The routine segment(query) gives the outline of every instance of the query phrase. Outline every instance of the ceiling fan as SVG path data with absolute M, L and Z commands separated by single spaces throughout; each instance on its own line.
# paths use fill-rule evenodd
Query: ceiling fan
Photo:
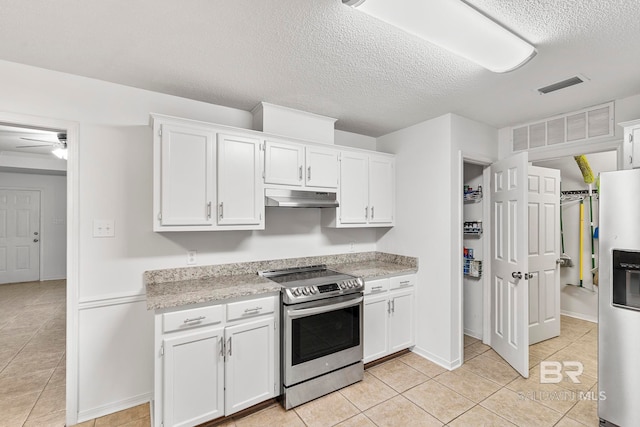
M 58 132 L 56 135 L 58 141 L 52 141 L 45 139 L 34 138 L 26 137 L 19 137 L 23 140 L 42 142 L 42 144 L 34 145 L 24 145 L 16 146 L 16 148 L 37 148 L 51 146 L 53 154 L 62 159 L 67 159 L 67 136 L 66 132 Z

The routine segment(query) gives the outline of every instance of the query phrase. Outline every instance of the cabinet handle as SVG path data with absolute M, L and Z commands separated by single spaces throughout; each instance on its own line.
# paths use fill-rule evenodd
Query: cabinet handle
M 303 167 L 301 166 L 299 166 L 299 179 L 301 182 L 303 175 L 302 177 L 303 172 L 302 171 Z
M 208 202 L 207 207 L 207 218 L 210 219 L 212 214 L 212 202 Z
M 371 209 L 371 219 L 374 219 L 374 206 L 372 206 Z
M 260 311 L 261 309 L 262 311 L 262 307 L 258 307 L 260 306 L 253 308 L 249 309 L 245 309 L 244 313 L 246 314 Z
M 410 281 L 408 280 L 406 281 L 402 281 L 400 282 L 400 286 L 406 286 L 410 284 Z
M 391 312 L 394 313 L 395 313 L 395 299 L 391 300 Z
M 224 337 L 221 337 L 220 340 L 220 356 L 223 357 L 224 357 Z
M 228 341 L 228 353 L 230 357 L 232 354 L 232 337 L 230 337 Z
M 200 317 L 193 318 L 189 318 L 185 319 L 183 323 L 185 324 L 193 322 L 198 322 L 203 320 L 207 317 L 205 316 L 198 316 Z
M 223 202 L 220 202 L 219 205 L 219 219 L 223 219 Z
M 392 313 L 391 312 L 391 302 L 389 299 L 387 302 L 387 307 L 388 305 L 387 310 L 388 314 Z
M 374 286 L 373 288 L 372 286 L 372 291 L 374 291 L 381 290 L 382 288 L 382 286 Z
M 368 207 L 369 206 L 365 207 L 365 219 L 368 219 Z
M 307 181 L 310 181 L 311 179 L 311 166 L 308 166 L 307 171 Z

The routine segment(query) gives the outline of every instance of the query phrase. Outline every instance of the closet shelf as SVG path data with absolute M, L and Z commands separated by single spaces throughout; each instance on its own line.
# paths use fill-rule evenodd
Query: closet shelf
M 467 258 L 463 258 L 464 263 L 463 264 L 463 272 L 464 276 L 475 278 L 482 278 L 482 261 L 474 259 Z
M 474 190 L 470 187 L 465 185 L 464 190 L 463 197 L 463 201 L 466 202 L 478 202 L 482 200 L 482 187 L 480 186 L 475 190 Z
M 478 236 L 482 235 L 483 232 L 482 221 L 465 221 L 463 224 L 463 234 L 468 235 L 473 235 Z

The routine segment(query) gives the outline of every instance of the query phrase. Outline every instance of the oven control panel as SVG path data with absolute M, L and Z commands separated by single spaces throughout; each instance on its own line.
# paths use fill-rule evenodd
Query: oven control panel
M 333 283 L 316 285 L 293 287 L 287 288 L 285 291 L 286 299 L 290 301 L 306 301 L 363 291 L 364 287 L 364 284 L 361 278 L 354 278 Z

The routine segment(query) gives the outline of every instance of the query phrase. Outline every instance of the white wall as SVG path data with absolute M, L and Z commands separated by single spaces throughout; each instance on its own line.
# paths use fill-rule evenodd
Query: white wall
M 186 250 L 198 250 L 198 264 L 207 264 L 340 253 L 350 251 L 350 241 L 355 243 L 354 251 L 376 250 L 376 232 L 372 230 L 332 230 L 320 228 L 320 210 L 268 210 L 266 218 L 266 230 L 261 232 L 152 233 L 152 134 L 149 125 L 149 113 L 153 112 L 251 129 L 252 115 L 248 112 L 12 63 L 0 61 L 0 111 L 79 122 L 79 184 L 80 188 L 79 297 L 79 359 L 81 363 L 78 375 L 80 420 L 115 411 L 148 399 L 152 390 L 152 314 L 145 310 L 142 274 L 145 270 L 186 266 Z M 96 219 L 115 219 L 115 238 L 92 238 L 92 222 Z M 96 336 L 102 345 L 96 346 Z
M 335 135 L 334 140 L 336 145 L 348 146 L 350 147 L 369 150 L 376 150 L 376 138 L 368 136 L 345 131 L 335 130 Z
M 462 164 L 460 153 L 472 153 L 485 158 L 495 158 L 497 134 L 495 129 L 459 116 L 448 114 L 378 138 L 378 150 L 396 154 L 397 170 L 397 211 L 396 226 L 391 230 L 379 233 L 378 250 L 419 257 L 418 285 L 416 296 L 417 322 L 415 351 L 444 366 L 451 368 L 461 364 L 462 338 L 462 260 Z
M 40 237 L 41 247 L 40 280 L 64 279 L 66 275 L 66 203 L 67 199 L 66 186 L 66 176 L 60 176 L 5 172 L 0 172 L 0 187 L 39 190 L 41 194 L 41 222 Z
M 561 312 L 565 314 L 597 322 L 598 314 L 598 288 L 593 286 L 591 271 L 591 252 L 588 198 L 584 203 L 584 215 L 585 221 L 583 226 L 584 238 L 584 246 L 582 252 L 584 258 L 583 279 L 584 290 L 568 284 L 579 285 L 579 202 L 565 202 L 562 207 L 565 249 L 565 253 L 570 256 L 574 264 L 573 267 L 561 267 Z M 583 177 L 573 157 L 564 157 L 559 159 L 537 162 L 533 165 L 560 170 L 562 182 L 561 186 L 562 190 L 585 190 L 589 187 L 584 183 Z M 617 163 L 617 156 L 615 151 L 585 155 L 595 176 L 602 172 L 616 170 Z M 594 197 L 593 205 L 594 225 L 598 226 L 598 200 Z M 598 264 L 598 241 L 595 239 L 596 267 Z

